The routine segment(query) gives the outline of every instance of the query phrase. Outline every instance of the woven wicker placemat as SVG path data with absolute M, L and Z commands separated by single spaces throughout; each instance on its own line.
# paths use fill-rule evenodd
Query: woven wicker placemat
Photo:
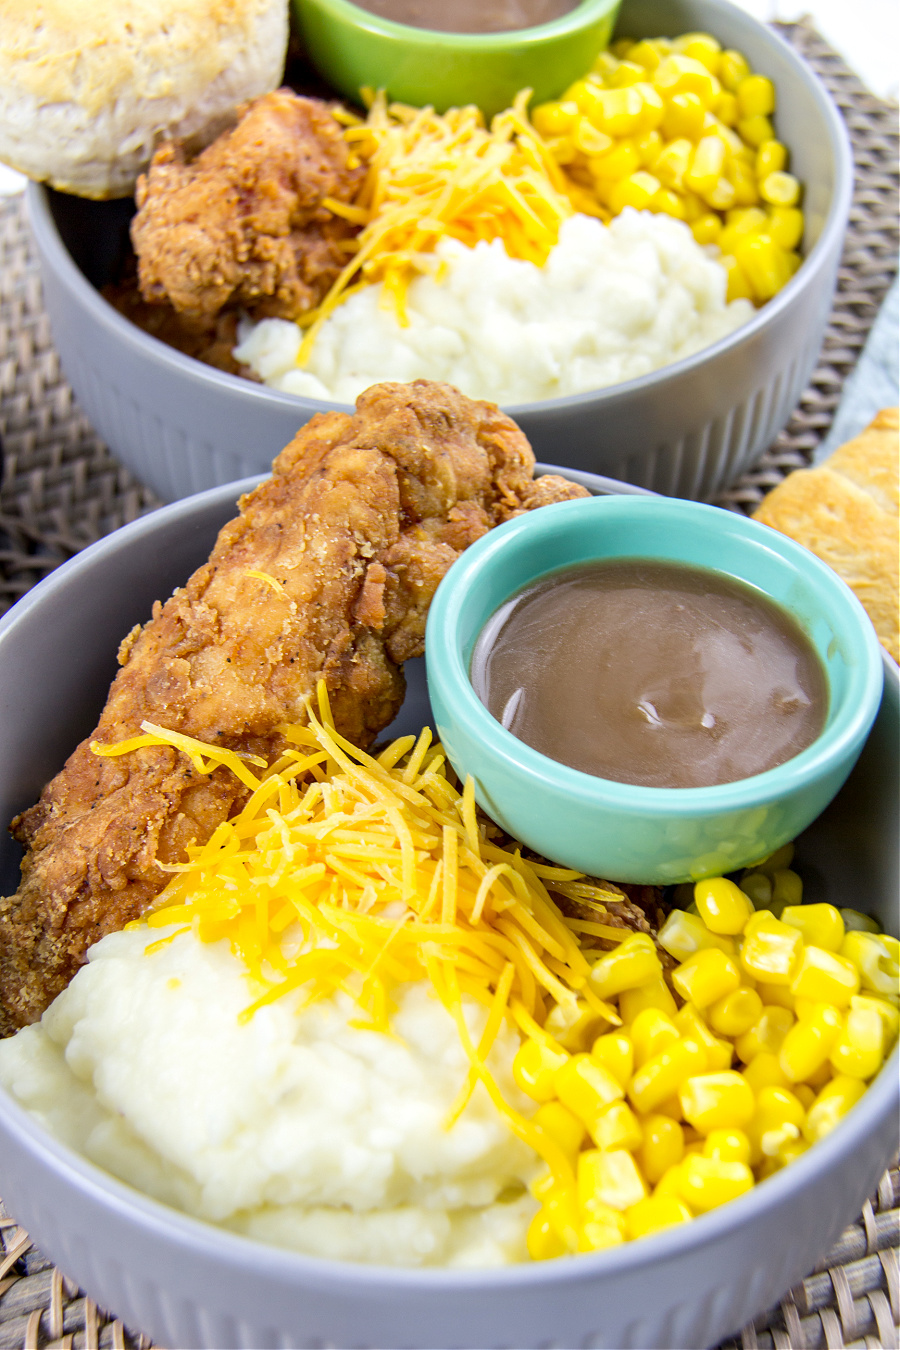
M 61 374 L 42 303 L 38 268 L 21 198 L 0 200 L 0 433 L 4 454 L 0 501 L 0 614 L 68 556 L 160 504 L 153 494 L 130 476 L 93 432 Z M 873 97 L 807 21 L 778 27 L 822 78 L 846 120 L 855 152 L 856 184 L 836 296 L 818 366 L 790 422 L 759 463 L 717 499 L 723 507 L 750 512 L 787 473 L 808 463 L 831 426 L 844 381 L 856 363 L 880 304 L 896 273 L 898 248 L 898 108 Z M 895 1166 L 883 1175 L 875 1195 L 812 1274 L 721 1350 L 833 1348 L 891 1350 L 898 1344 L 898 1250 L 900 1246 L 900 1174 Z M 0 1204 L 0 1349 L 145 1347 L 150 1343 L 87 1298 L 43 1257 Z

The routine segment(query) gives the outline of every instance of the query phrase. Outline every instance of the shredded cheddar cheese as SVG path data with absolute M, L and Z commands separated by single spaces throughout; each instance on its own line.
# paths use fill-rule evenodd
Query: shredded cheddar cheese
M 390 1034 L 391 989 L 399 983 L 427 978 L 455 1022 L 471 1068 L 450 1115 L 453 1121 L 480 1080 L 517 1135 L 530 1144 L 561 1178 L 570 1179 L 571 1163 L 555 1140 L 505 1103 L 487 1067 L 487 1056 L 504 1020 L 512 1019 L 521 1032 L 555 1044 L 548 1022 L 572 1020 L 586 1007 L 612 1027 L 621 1024 L 614 1008 L 595 994 L 587 982 L 590 966 L 576 936 L 580 921 L 564 919 L 550 892 L 573 888 L 603 916 L 603 891 L 573 871 L 525 860 L 519 850 L 494 843 L 495 829 L 476 810 L 471 779 L 461 792 L 451 783 L 442 749 L 428 731 L 396 740 L 374 757 L 358 750 L 334 729 L 323 686 L 319 689 L 319 717 L 309 710 L 309 724 L 281 727 L 288 749 L 258 777 L 248 766 L 261 767 L 259 758 L 211 746 L 147 722 L 142 735 L 112 746 L 92 744 L 97 755 L 122 755 L 156 744 L 181 749 L 204 774 L 222 765 L 238 776 L 251 792 L 240 812 L 219 826 L 206 844 L 188 846 L 188 861 L 165 866 L 171 877 L 145 921 L 152 928 L 192 929 L 203 942 L 227 939 L 248 968 L 256 996 L 241 1016 L 296 990 L 306 1004 L 342 989 L 354 998 L 362 1014 L 357 1025 Z M 487 1020 L 477 1044 L 472 1043 L 463 1014 L 464 993 L 487 1008 Z M 610 926 L 604 935 L 619 940 L 625 932 Z
M 381 282 L 402 326 L 407 324 L 404 301 L 407 285 L 416 274 L 436 270 L 433 248 L 445 234 L 471 247 L 482 240 L 502 239 L 508 255 L 542 265 L 557 240 L 560 224 L 575 212 L 571 193 L 580 191 L 565 176 L 539 134 L 527 120 L 528 89 L 515 98 L 513 107 L 495 116 L 488 131 L 476 106 L 453 108 L 438 116 L 431 107 L 419 109 L 396 103 L 387 104 L 383 92 L 374 97 L 365 123 L 344 113 L 345 136 L 356 156 L 367 164 L 367 176 L 352 206 L 327 198 L 324 204 L 335 214 L 363 227 L 355 242 L 356 250 L 320 306 L 297 320 L 309 329 L 298 353 L 297 365 L 304 366 L 322 322 L 362 284 Z

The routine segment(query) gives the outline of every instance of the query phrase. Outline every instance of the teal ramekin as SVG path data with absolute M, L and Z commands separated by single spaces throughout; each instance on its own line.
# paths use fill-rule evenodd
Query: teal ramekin
M 730 872 L 772 852 L 804 830 L 834 798 L 858 758 L 881 702 L 883 675 L 880 645 L 864 610 L 848 587 L 819 559 L 789 539 L 745 517 L 710 506 L 670 498 L 610 497 L 577 500 L 543 508 L 498 527 L 465 552 L 440 584 L 428 618 L 426 644 L 428 686 L 438 735 L 459 778 L 473 776 L 477 803 L 510 835 L 554 862 L 612 880 L 662 885 Z M 592 560 L 623 557 L 669 560 L 714 570 L 753 586 L 792 614 L 813 644 L 826 671 L 830 699 L 825 727 L 812 746 L 775 768 L 743 780 L 711 787 L 663 789 L 614 782 L 577 771 L 542 755 L 504 729 L 479 700 L 470 682 L 469 667 L 474 644 L 487 619 L 518 590 L 554 569 Z
M 556 97 L 588 70 L 597 54 L 609 44 L 621 0 L 582 0 L 570 13 L 549 23 L 516 31 L 484 34 L 446 33 L 392 22 L 365 10 L 347 0 L 292 0 L 295 17 L 307 54 L 322 76 L 345 97 L 359 103 L 361 88 L 385 89 L 390 99 L 418 106 L 431 105 L 440 113 L 449 107 L 476 104 L 488 119 L 510 105 L 515 94 L 525 87 L 533 89 L 533 104 Z

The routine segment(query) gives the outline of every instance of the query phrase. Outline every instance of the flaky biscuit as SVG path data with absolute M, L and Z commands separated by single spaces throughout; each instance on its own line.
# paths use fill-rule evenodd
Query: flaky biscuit
M 287 40 L 287 0 L 74 0 L 0 0 L 0 160 L 59 189 L 98 199 L 128 195 L 160 137 L 202 136 L 238 104 L 275 89 L 281 81 Z
M 898 409 L 885 409 L 878 413 L 869 426 L 859 435 L 838 449 L 827 461 L 828 467 L 850 479 L 869 493 L 880 507 L 896 516 L 900 510 L 900 475 L 898 471 Z

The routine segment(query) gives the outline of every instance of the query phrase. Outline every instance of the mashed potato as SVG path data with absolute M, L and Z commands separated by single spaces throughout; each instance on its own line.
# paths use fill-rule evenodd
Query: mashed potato
M 192 1214 L 262 1240 L 320 1256 L 403 1265 L 493 1266 L 526 1259 L 525 1230 L 538 1205 L 523 1188 L 540 1167 L 535 1154 L 514 1137 L 480 1085 L 459 1120 L 448 1131 L 444 1121 L 469 1068 L 457 1029 L 425 981 L 399 986 L 392 1038 L 351 1025 L 362 1013 L 343 993 L 297 1011 L 296 997 L 286 996 L 238 1021 L 250 998 L 245 968 L 225 941 L 206 945 L 185 932 L 149 956 L 143 950 L 161 934 L 142 929 L 111 934 L 91 949 L 89 961 L 37 1024 L 0 1043 L 0 1082 L 58 1138 L 136 1188 Z M 528 1115 L 534 1108 L 512 1081 L 511 1064 L 520 1037 L 503 1028 L 488 1061 L 506 1100 Z M 482 1008 L 467 998 L 464 1013 L 476 1041 L 486 1018 Z
M 417 277 L 405 296 L 408 325 L 402 327 L 381 285 L 366 286 L 341 305 L 319 330 L 308 364 L 301 370 L 295 363 L 303 334 L 296 324 L 276 318 L 244 325 L 235 355 L 273 388 L 303 396 L 352 403 L 363 389 L 380 380 L 436 379 L 452 383 L 469 396 L 512 405 L 589 391 L 639 377 L 715 342 L 746 322 L 755 311 L 747 300 L 725 303 L 726 271 L 696 243 L 687 226 L 667 216 L 627 209 L 609 225 L 579 214 L 566 221 L 544 267 L 509 258 L 499 240 L 469 248 L 447 237 L 435 249 L 436 274 Z

